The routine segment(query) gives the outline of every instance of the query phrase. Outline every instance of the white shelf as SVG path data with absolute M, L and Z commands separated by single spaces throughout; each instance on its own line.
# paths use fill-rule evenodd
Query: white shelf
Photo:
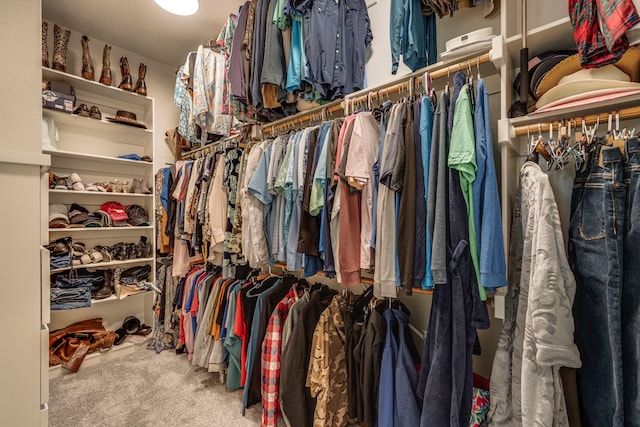
M 152 136 L 153 130 L 117 123 L 113 123 L 105 119 L 106 114 L 102 114 L 102 120 L 94 119 L 89 117 L 85 117 L 56 110 L 43 108 L 43 114 L 50 117 L 55 120 L 56 124 L 66 125 L 84 129 L 89 132 L 108 133 L 112 135 L 117 135 L 125 137 L 131 137 L 146 138 Z
M 66 158 L 76 160 L 81 160 L 96 161 L 106 163 L 112 163 L 116 165 L 140 166 L 153 167 L 153 163 L 151 162 L 123 159 L 115 157 L 82 153 L 62 150 L 44 150 L 43 152 L 50 155 L 55 158 L 55 157 Z M 124 194 L 122 193 L 114 193 L 117 194 Z
M 75 269 L 84 268 L 91 269 L 96 268 L 111 267 L 115 267 L 123 265 L 140 264 L 146 263 L 154 261 L 154 258 L 138 258 L 134 259 L 118 261 L 104 262 L 85 264 L 81 264 L 73 267 Z M 71 270 L 71 267 L 63 267 L 65 268 L 51 269 L 50 274 L 67 271 Z
M 130 231 L 132 232 L 138 230 L 149 230 L 153 229 L 153 226 L 132 226 L 130 227 L 85 227 L 63 228 L 50 228 L 48 233 L 59 233 L 64 234 L 70 232 L 74 233 L 79 232 L 90 231 L 88 232 L 101 231 L 107 232 L 112 231 Z
M 130 341 L 126 341 L 119 345 L 112 346 L 111 349 L 105 352 L 96 351 L 87 355 L 83 361 L 80 370 L 88 366 L 92 366 L 115 357 L 118 357 L 130 354 L 141 349 L 145 349 L 148 339 L 141 343 L 135 343 Z M 61 365 L 49 366 L 49 378 L 55 378 L 62 375 L 72 374 L 74 373 L 64 368 Z
M 107 86 L 95 81 L 87 80 L 81 77 L 44 67 L 42 67 L 42 77 L 43 81 L 49 81 L 51 80 L 63 82 L 71 85 L 77 90 L 89 92 L 102 96 L 107 97 L 120 102 L 136 105 L 144 107 L 149 106 L 152 102 L 153 98 L 143 96 L 111 86 Z
M 577 50 L 573 36 L 573 30 L 568 16 L 544 25 L 540 26 L 527 31 L 527 45 L 529 52 L 529 59 L 539 54 L 552 50 Z M 506 39 L 507 49 L 513 62 L 514 67 L 518 68 L 520 51 L 522 47 L 522 34 L 517 34 Z
M 112 192 L 88 191 L 65 190 L 61 190 L 49 189 L 49 194 L 65 194 L 82 195 L 86 195 L 102 197 L 111 198 L 118 197 L 133 197 L 152 198 L 153 194 L 126 193 Z
M 583 105 L 551 111 L 539 113 L 532 113 L 526 116 L 510 119 L 511 126 L 516 127 L 561 120 L 565 118 L 573 118 L 598 113 L 603 113 L 609 111 L 615 111 L 624 108 L 636 106 L 640 103 L 640 94 L 633 94 L 635 95 L 617 97 L 606 101 L 600 101 L 593 103 L 586 103 Z M 606 122 L 600 124 L 606 127 Z M 578 121 L 578 126 L 580 126 L 579 118 Z

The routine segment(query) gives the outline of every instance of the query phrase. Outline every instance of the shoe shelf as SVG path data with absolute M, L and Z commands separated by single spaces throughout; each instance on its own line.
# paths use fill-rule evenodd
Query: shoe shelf
M 50 228 L 49 233 L 65 234 L 70 232 L 74 233 L 85 232 L 94 232 L 96 231 L 101 232 L 122 231 L 129 232 L 133 232 L 141 230 L 149 230 L 153 229 L 153 226 L 132 226 L 130 227 L 84 227 L 62 228 Z
M 153 198 L 153 194 L 128 193 L 91 191 L 62 190 L 49 189 L 49 194 L 64 194 L 90 196 L 102 197 L 111 198 L 127 197 L 140 198 Z M 117 228 L 123 228 L 121 227 L 114 227 Z
M 97 182 L 127 181 L 131 187 L 134 179 L 140 180 L 153 191 L 155 169 L 152 161 L 132 160 L 116 156 L 132 154 L 154 158 L 154 99 L 85 79 L 79 76 L 42 67 L 42 82 L 57 81 L 71 85 L 75 91 L 74 109 L 81 104 L 98 107 L 101 113 L 101 120 L 49 109 L 42 109 L 42 117 L 53 120 L 57 132 L 55 141 L 50 142 L 55 146 L 42 151 L 51 158 L 49 172 L 61 174 L 77 173 L 85 185 Z M 74 202 L 93 212 L 105 201 L 114 200 L 126 205 L 136 204 L 144 208 L 150 220 L 154 222 L 155 194 L 63 190 L 49 189 L 46 177 L 42 181 L 42 206 L 43 244 L 67 236 L 84 243 L 88 247 L 114 245 L 122 241 L 132 241 L 144 236 L 152 245 L 151 256 L 143 258 L 105 261 L 53 269 L 46 268 L 50 274 L 67 274 L 72 269 L 86 269 L 93 272 L 98 269 L 121 268 L 146 265 L 152 266 L 148 279 L 153 284 L 155 280 L 154 273 L 155 249 L 154 226 L 53 228 L 49 229 L 47 209 L 49 204 L 57 203 L 69 206 Z M 53 331 L 86 319 L 101 318 L 105 329 L 114 331 L 121 326 L 124 318 L 134 316 L 147 325 L 153 325 L 153 291 L 146 291 L 119 300 L 115 294 L 105 299 L 91 301 L 91 306 L 77 309 L 49 311 L 49 329 Z M 146 345 L 128 341 L 104 353 L 98 352 L 87 355 L 82 367 L 100 363 L 135 351 Z M 137 121 L 146 125 L 149 129 L 113 122 L 107 119 L 115 116 L 118 109 L 136 114 Z M 70 372 L 60 366 L 49 367 L 49 376 L 53 377 Z M 43 299 L 48 300 L 50 277 L 43 280 Z
M 74 266 L 73 268 L 84 268 L 88 269 L 108 267 L 115 267 L 123 265 L 127 265 L 148 263 L 154 261 L 154 258 L 137 258 L 133 259 L 118 261 L 102 262 L 86 264 L 82 264 Z M 67 271 L 71 270 L 71 267 L 63 267 L 65 268 L 51 269 L 50 274 Z
M 72 151 L 60 150 L 44 150 L 43 153 L 48 154 L 55 157 L 71 159 L 72 160 L 84 160 L 105 163 L 110 163 L 116 165 L 136 166 L 147 167 L 151 170 L 153 167 L 153 163 L 151 162 L 132 160 L 109 156 L 84 153 Z
M 130 138 L 134 137 L 141 138 L 146 138 L 153 134 L 153 130 L 136 127 L 123 124 L 110 122 L 105 119 L 106 113 L 101 114 L 104 117 L 100 120 L 68 113 L 51 109 L 43 109 L 43 115 L 53 118 L 57 125 L 60 125 L 79 128 L 84 131 L 102 133 L 107 131 L 110 135 Z
M 42 66 L 42 77 L 43 81 L 60 81 L 72 85 L 77 92 L 78 90 L 94 94 L 111 99 L 117 102 L 122 103 L 137 105 L 141 107 L 145 107 L 152 103 L 153 98 L 143 96 L 130 92 L 121 89 L 116 87 L 104 85 L 98 82 L 85 79 L 81 77 L 70 74 Z

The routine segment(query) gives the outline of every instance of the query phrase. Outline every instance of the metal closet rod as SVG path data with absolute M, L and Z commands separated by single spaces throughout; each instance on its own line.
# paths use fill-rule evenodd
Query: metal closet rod
M 341 100 L 337 100 L 325 105 L 271 123 L 262 127 L 262 135 L 272 134 L 279 130 L 283 130 L 308 121 L 310 122 L 327 119 L 328 115 L 339 112 L 343 115 L 348 112 L 353 105 L 367 105 L 368 101 L 378 100 L 382 97 L 389 96 L 406 90 L 412 93 L 414 89 L 420 85 L 424 88 L 423 75 L 428 72 L 432 80 L 447 77 L 459 70 L 472 68 L 491 61 L 490 52 L 430 71 L 428 67 L 395 80 L 372 88 L 367 88 L 349 95 Z
M 239 138 L 241 134 L 222 139 L 195 149 L 189 151 L 181 154 L 180 160 L 186 160 L 193 159 L 195 155 L 200 153 L 207 154 L 215 148 L 228 142 Z M 238 147 L 242 148 L 246 148 L 246 143 L 239 143 Z
M 514 132 L 515 136 L 523 136 L 537 133 L 537 132 L 541 131 L 545 132 L 549 130 L 549 126 L 554 126 L 563 121 L 575 121 L 578 126 L 581 126 L 583 119 L 586 125 L 592 125 L 596 123 L 606 123 L 611 115 L 614 119 L 616 116 L 621 120 L 628 120 L 640 117 L 640 107 L 630 107 L 614 111 L 596 114 L 566 118 L 558 120 L 553 120 L 546 122 L 542 122 L 539 124 L 526 125 L 514 127 Z

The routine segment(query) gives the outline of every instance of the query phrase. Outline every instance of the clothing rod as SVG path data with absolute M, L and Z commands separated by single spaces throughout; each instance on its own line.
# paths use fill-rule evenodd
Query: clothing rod
M 563 121 L 571 120 L 575 121 L 577 126 L 581 126 L 583 119 L 586 125 L 592 125 L 599 122 L 601 124 L 606 123 L 608 120 L 610 115 L 614 118 L 619 117 L 620 120 L 626 120 L 640 117 L 640 107 L 630 107 L 614 111 L 591 115 L 566 118 L 554 121 L 542 122 L 539 124 L 526 125 L 515 127 L 513 129 L 513 136 L 523 136 L 537 133 L 538 132 L 545 132 L 549 130 L 549 125 L 554 126 Z
M 429 72 L 432 80 L 449 76 L 457 71 L 474 67 L 491 61 L 491 56 L 488 52 L 481 55 L 473 57 L 445 66 L 441 64 L 435 64 L 387 83 L 355 92 L 340 100 L 291 116 L 273 122 L 262 127 L 262 134 L 273 134 L 274 131 L 301 124 L 315 116 L 324 120 L 327 114 L 332 114 L 339 111 L 347 112 L 350 105 L 356 104 L 360 105 L 370 99 L 378 100 L 380 96 L 388 96 L 406 90 L 410 90 L 412 80 L 414 85 L 411 91 L 421 84 L 425 73 Z
M 456 72 L 484 64 L 491 61 L 490 51 L 486 53 L 475 57 L 469 58 L 447 66 L 436 67 L 441 64 L 434 64 L 434 66 L 429 66 L 418 71 L 404 76 L 393 81 L 374 87 L 365 89 L 351 94 L 344 98 L 346 108 L 346 102 L 360 105 L 364 102 L 368 101 L 370 93 L 372 100 L 377 100 L 380 95 L 386 96 L 407 90 L 414 89 L 419 85 L 423 85 L 424 74 L 428 72 L 432 80 L 450 76 Z M 414 83 L 413 88 L 410 88 L 412 78 Z M 435 68 L 432 72 L 429 68 Z
M 241 134 L 219 140 L 214 142 L 195 149 L 189 151 L 182 154 L 180 158 L 182 160 L 186 160 L 195 154 L 201 152 L 210 150 L 216 147 L 225 143 L 239 138 Z M 245 148 L 246 144 L 240 143 L 237 145 L 241 148 Z
M 328 114 L 332 114 L 343 110 L 340 99 L 315 108 L 272 122 L 266 125 L 262 126 L 261 130 L 263 135 L 273 133 L 278 130 L 279 130 L 302 123 L 315 117 L 319 120 L 325 120 Z

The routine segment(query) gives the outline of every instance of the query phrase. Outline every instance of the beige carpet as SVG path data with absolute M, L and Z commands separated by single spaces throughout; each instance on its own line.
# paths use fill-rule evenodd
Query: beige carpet
M 177 355 L 172 351 L 165 351 L 159 354 L 142 348 L 135 353 L 114 359 L 94 366 L 82 367 L 77 374 L 63 375 L 50 381 L 49 422 L 50 427 L 75 426 L 174 426 L 197 427 L 201 426 L 232 427 L 258 426 L 262 409 L 260 403 L 248 409 L 245 418 L 241 414 L 242 391 L 228 392 L 220 382 L 217 374 L 208 373 L 204 369 L 191 366 L 184 355 Z

